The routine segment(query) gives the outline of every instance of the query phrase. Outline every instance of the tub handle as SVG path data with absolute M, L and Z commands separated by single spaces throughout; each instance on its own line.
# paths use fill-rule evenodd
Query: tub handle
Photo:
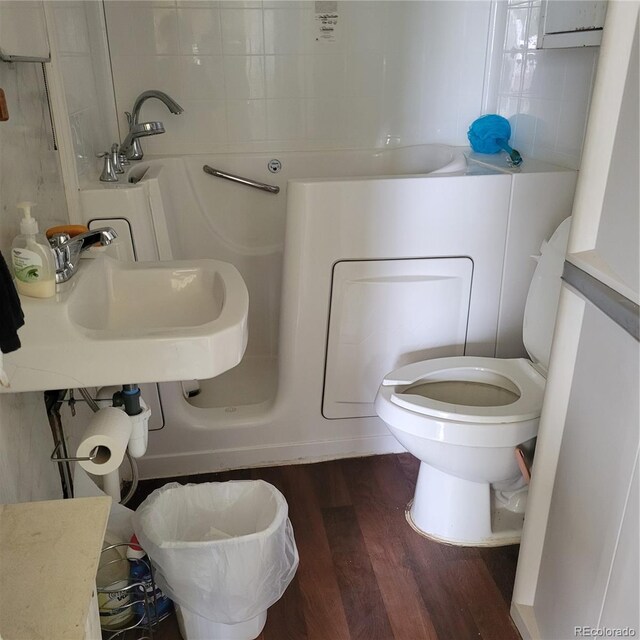
M 213 176 L 218 177 L 235 182 L 274 194 L 278 194 L 280 190 L 280 187 L 263 183 L 239 176 L 221 171 L 205 164 L 203 167 L 203 171 L 208 174 Z

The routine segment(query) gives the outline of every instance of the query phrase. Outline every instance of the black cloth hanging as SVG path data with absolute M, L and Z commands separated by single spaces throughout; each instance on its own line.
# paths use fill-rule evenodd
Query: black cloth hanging
M 17 350 L 21 346 L 17 331 L 20 327 L 24 325 L 24 315 L 21 307 L 20 300 L 13 282 L 12 277 L 4 258 L 0 252 L 0 352 L 7 353 Z

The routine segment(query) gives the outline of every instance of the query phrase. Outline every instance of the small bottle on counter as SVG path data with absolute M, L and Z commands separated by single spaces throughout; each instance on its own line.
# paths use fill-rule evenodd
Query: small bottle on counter
M 36 203 L 22 202 L 16 206 L 24 212 L 20 225 L 21 234 L 14 239 L 12 246 L 11 256 L 17 291 L 22 295 L 39 298 L 46 298 L 51 297 L 55 294 L 56 286 L 55 278 L 56 272 L 54 256 L 48 241 L 43 234 L 38 233 L 38 223 L 31 215 L 31 209 Z

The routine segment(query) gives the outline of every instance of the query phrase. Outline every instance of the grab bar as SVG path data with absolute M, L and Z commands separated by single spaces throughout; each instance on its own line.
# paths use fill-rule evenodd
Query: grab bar
M 278 194 L 280 190 L 280 187 L 259 182 L 246 178 L 221 171 L 217 169 L 213 168 L 208 165 L 203 165 L 203 171 L 211 175 L 242 184 L 274 194 Z

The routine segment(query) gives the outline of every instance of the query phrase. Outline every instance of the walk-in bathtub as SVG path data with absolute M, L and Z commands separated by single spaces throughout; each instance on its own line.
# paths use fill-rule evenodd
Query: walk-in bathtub
M 132 232 L 131 252 L 139 259 L 216 258 L 234 263 L 246 281 L 250 299 L 248 348 L 240 365 L 215 379 L 158 384 L 164 427 L 150 434 L 148 454 L 140 461 L 143 477 L 157 477 L 277 463 L 397 451 L 399 446 L 372 409 L 377 386 L 386 372 L 408 362 L 450 355 L 521 356 L 520 331 L 524 301 L 533 266 L 530 256 L 570 210 L 576 172 L 529 161 L 520 173 L 510 172 L 497 156 L 493 166 L 466 159 L 464 149 L 434 144 L 380 151 L 228 154 L 145 159 L 129 170 L 131 183 L 107 192 L 96 190 L 83 194 L 87 219 L 97 225 L 124 216 Z M 281 188 L 277 195 L 204 173 L 203 165 Z

